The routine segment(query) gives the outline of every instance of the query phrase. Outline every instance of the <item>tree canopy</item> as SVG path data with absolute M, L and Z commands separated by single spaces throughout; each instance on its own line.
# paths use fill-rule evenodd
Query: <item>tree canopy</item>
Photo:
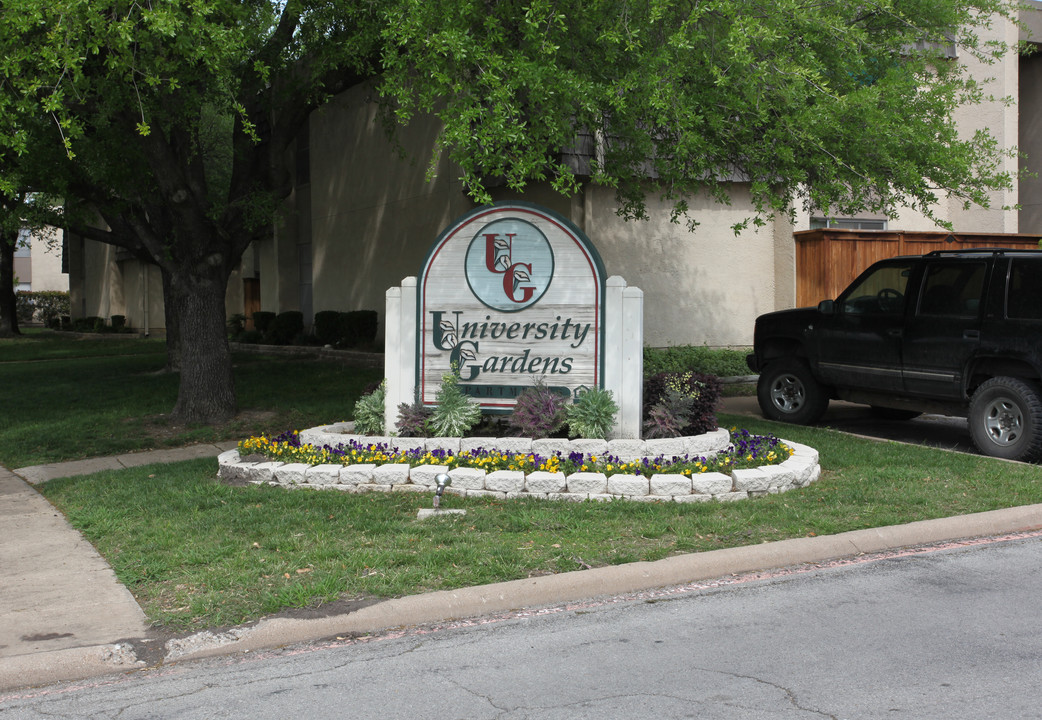
M 181 391 L 175 413 L 183 419 L 209 421 L 230 416 L 235 407 L 222 304 L 227 280 L 249 244 L 269 232 L 277 203 L 291 190 L 283 156 L 312 111 L 345 88 L 369 81 L 388 118 L 402 123 L 433 115 L 442 125 L 439 150 L 451 153 L 473 198 L 487 202 L 490 177 L 517 189 L 543 181 L 568 194 L 588 180 L 616 188 L 622 215 L 643 218 L 649 193 L 664 196 L 682 216 L 692 193 L 707 192 L 726 203 L 734 180 L 750 183 L 756 222 L 806 203 L 838 214 L 912 206 L 928 213 L 943 194 L 986 205 L 989 191 L 1010 185 L 996 142 L 984 133 L 962 138 L 951 116 L 956 106 L 982 100 L 984 90 L 940 49 L 953 44 L 965 55 L 994 60 L 1011 48 L 979 40 L 979 27 L 1016 18 L 1010 0 L 772 0 L 121 0 L 6 0 L 0 18 L 0 152 L 16 154 L 22 163 L 48 162 L 55 146 L 65 153 L 59 169 L 42 174 L 43 188 L 84 212 L 66 221 L 84 236 L 119 245 L 161 266 L 169 317 L 181 344 Z M 26 138 L 29 124 L 49 127 L 53 147 L 41 151 Z M 587 159 L 579 167 L 561 151 L 582 146 Z

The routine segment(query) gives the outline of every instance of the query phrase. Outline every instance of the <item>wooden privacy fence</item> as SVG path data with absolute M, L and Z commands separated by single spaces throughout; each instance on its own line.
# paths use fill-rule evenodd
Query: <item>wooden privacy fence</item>
M 1042 235 L 1023 234 L 872 231 L 834 229 L 819 229 L 794 233 L 796 268 L 796 306 L 815 306 L 820 300 L 833 299 L 870 265 L 879 260 L 901 255 L 920 255 L 936 250 L 953 250 L 983 247 L 996 247 L 1016 249 L 1039 249 Z

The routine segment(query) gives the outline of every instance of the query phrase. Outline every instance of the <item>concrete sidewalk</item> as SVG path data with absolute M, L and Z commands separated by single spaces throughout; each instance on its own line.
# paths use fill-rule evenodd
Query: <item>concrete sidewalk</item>
M 235 442 L 23 468 L 12 472 L 0 467 L 0 638 L 0 691 L 122 672 L 158 663 L 302 643 L 347 633 L 374 633 L 390 628 L 485 616 L 522 607 L 529 608 L 675 586 L 741 573 L 794 566 L 865 553 L 967 538 L 1042 529 L 1042 504 L 889 527 L 672 557 L 656 562 L 642 562 L 388 600 L 344 614 L 310 619 L 274 618 L 222 632 L 204 632 L 163 643 L 150 637 L 145 615 L 99 554 L 31 484 L 80 474 L 217 455 Z M 728 407 L 727 412 L 747 411 L 745 400 Z

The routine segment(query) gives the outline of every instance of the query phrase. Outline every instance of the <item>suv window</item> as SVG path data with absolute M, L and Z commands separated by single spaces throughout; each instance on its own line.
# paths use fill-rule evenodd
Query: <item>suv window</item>
M 925 315 L 945 317 L 976 317 L 979 313 L 985 275 L 987 265 L 983 262 L 976 263 L 956 262 L 935 262 L 927 265 L 918 311 L 918 315 Z
M 881 266 L 859 279 L 840 297 L 838 304 L 842 312 L 854 314 L 872 314 L 899 315 L 903 313 L 905 292 L 912 265 L 908 263 Z
M 1042 261 L 1014 258 L 1012 262 L 1008 286 L 1007 307 L 1007 318 L 1037 320 L 1042 319 Z

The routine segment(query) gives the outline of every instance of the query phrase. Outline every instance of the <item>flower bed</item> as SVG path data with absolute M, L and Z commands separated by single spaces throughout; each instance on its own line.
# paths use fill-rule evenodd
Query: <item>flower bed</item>
M 753 436 L 742 430 L 733 439 L 725 429 L 693 437 L 656 440 L 580 440 L 508 438 L 378 438 L 350 435 L 351 424 L 345 423 L 285 434 L 276 438 L 250 438 L 220 457 L 222 478 L 296 486 L 318 486 L 358 492 L 371 490 L 430 491 L 439 473 L 448 473 L 453 480 L 449 491 L 459 494 L 489 494 L 567 499 L 605 499 L 617 497 L 684 501 L 741 499 L 806 485 L 820 475 L 816 450 L 768 436 Z

